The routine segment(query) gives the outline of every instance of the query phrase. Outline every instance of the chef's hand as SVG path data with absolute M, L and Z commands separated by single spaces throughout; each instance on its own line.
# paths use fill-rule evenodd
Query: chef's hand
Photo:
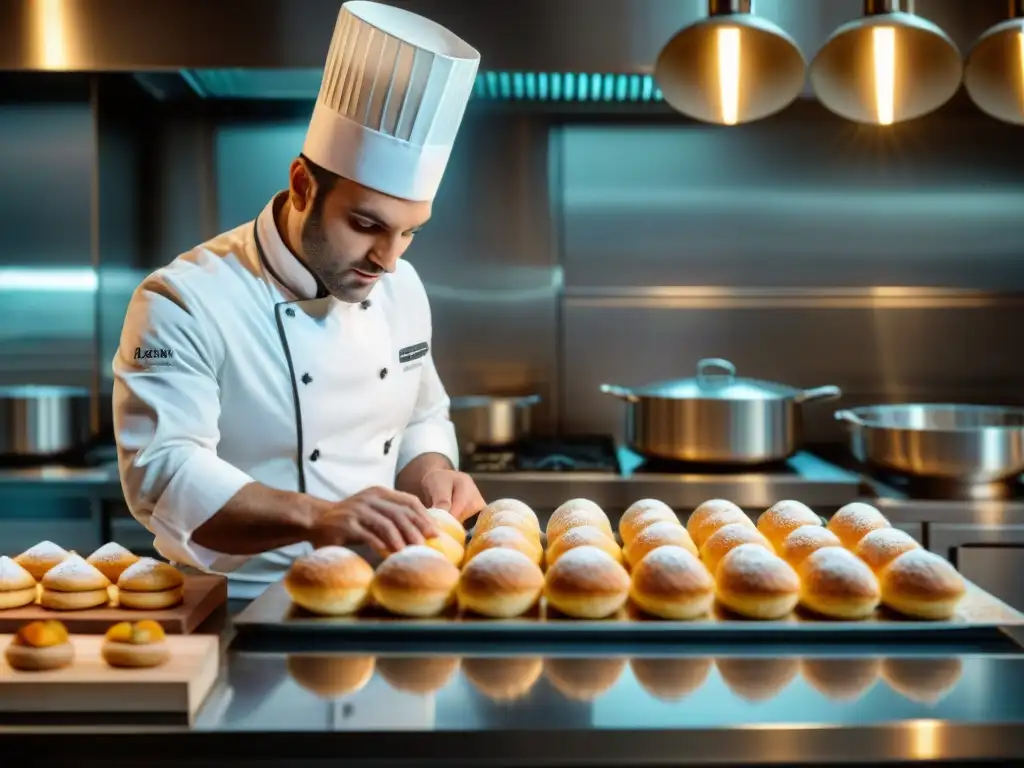
M 473 480 L 468 474 L 451 469 L 440 468 L 429 471 L 422 479 L 422 497 L 427 506 L 446 510 L 461 522 L 476 514 L 485 506 L 485 502 Z
M 313 546 L 367 544 L 383 558 L 407 546 L 423 544 L 426 539 L 439 535 L 439 530 L 428 515 L 422 502 L 414 495 L 382 487 L 372 487 L 331 506 L 315 520 L 310 540 Z

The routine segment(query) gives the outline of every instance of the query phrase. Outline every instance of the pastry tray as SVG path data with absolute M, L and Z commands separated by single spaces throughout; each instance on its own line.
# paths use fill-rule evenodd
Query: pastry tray
M 602 620 L 580 620 L 562 616 L 546 608 L 543 600 L 531 613 L 517 619 L 488 619 L 460 613 L 455 607 L 441 616 L 427 619 L 396 618 L 372 606 L 349 617 L 317 617 L 294 605 L 281 583 L 275 583 L 233 619 L 234 626 L 242 639 L 271 638 L 288 642 L 288 637 L 314 639 L 316 643 L 381 641 L 415 643 L 452 643 L 480 641 L 567 642 L 598 641 L 639 643 L 734 642 L 804 642 L 816 639 L 845 643 L 935 642 L 990 638 L 1004 628 L 1024 626 L 1024 615 L 968 580 L 967 591 L 954 618 L 946 621 L 910 620 L 880 608 L 873 617 L 858 621 L 835 621 L 811 616 L 799 610 L 782 620 L 758 621 L 735 618 L 716 606 L 707 618 L 690 621 L 668 621 L 645 617 L 630 604 L 613 617 Z

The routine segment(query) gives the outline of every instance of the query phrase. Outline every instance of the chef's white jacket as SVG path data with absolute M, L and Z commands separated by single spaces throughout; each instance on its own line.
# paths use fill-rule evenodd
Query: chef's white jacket
M 351 304 L 326 296 L 315 278 L 287 248 L 277 231 L 272 200 L 257 218 L 182 255 L 147 278 L 132 295 L 114 363 L 113 409 L 121 482 L 130 512 L 154 534 L 156 549 L 170 561 L 229 575 L 232 596 L 253 597 L 283 575 L 295 557 L 311 550 L 303 543 L 252 557 L 224 555 L 195 544 L 191 534 L 252 480 L 277 489 L 305 492 L 326 500 L 340 500 L 374 485 L 393 487 L 396 474 L 416 456 L 430 452 L 446 455 L 457 467 L 458 455 L 447 395 L 431 359 L 431 315 L 424 288 L 413 266 L 402 260 L 394 273 L 381 277 L 366 302 Z

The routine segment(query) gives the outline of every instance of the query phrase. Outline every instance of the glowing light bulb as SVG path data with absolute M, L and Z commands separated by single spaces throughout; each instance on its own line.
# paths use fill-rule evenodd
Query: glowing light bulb
M 738 121 L 741 61 L 740 40 L 740 29 L 736 27 L 720 27 L 717 31 L 718 72 L 720 93 L 722 122 L 727 125 L 735 125 Z
M 66 22 L 64 10 L 61 6 L 62 0 L 36 0 L 34 6 L 35 16 L 34 20 L 38 38 L 37 44 L 42 61 L 42 66 L 47 69 L 65 69 L 68 65 L 67 43 L 64 32 L 64 27 Z
M 894 121 L 895 95 L 895 44 L 896 30 L 891 27 L 875 27 L 872 31 L 874 74 L 877 121 L 882 125 L 891 125 Z

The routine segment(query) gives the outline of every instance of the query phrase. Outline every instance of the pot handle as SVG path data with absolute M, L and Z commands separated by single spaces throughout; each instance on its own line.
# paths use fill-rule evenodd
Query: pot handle
M 863 425 L 863 421 L 851 410 L 840 410 L 835 412 L 834 417 L 837 421 L 845 422 L 856 425 Z
M 607 384 L 602 384 L 600 387 L 600 392 L 614 396 L 631 403 L 638 403 L 640 398 L 627 388 L 619 386 Z
M 840 387 L 829 385 L 806 390 L 799 392 L 796 396 L 795 401 L 800 404 L 810 402 L 821 400 L 832 400 L 837 399 L 843 395 Z
M 720 358 L 707 358 L 699 360 L 697 367 L 697 374 L 698 384 L 704 385 L 710 377 L 720 377 L 725 379 L 727 384 L 733 384 L 736 374 L 736 368 L 734 364 L 727 360 Z M 709 369 L 718 369 L 725 373 L 711 373 Z

